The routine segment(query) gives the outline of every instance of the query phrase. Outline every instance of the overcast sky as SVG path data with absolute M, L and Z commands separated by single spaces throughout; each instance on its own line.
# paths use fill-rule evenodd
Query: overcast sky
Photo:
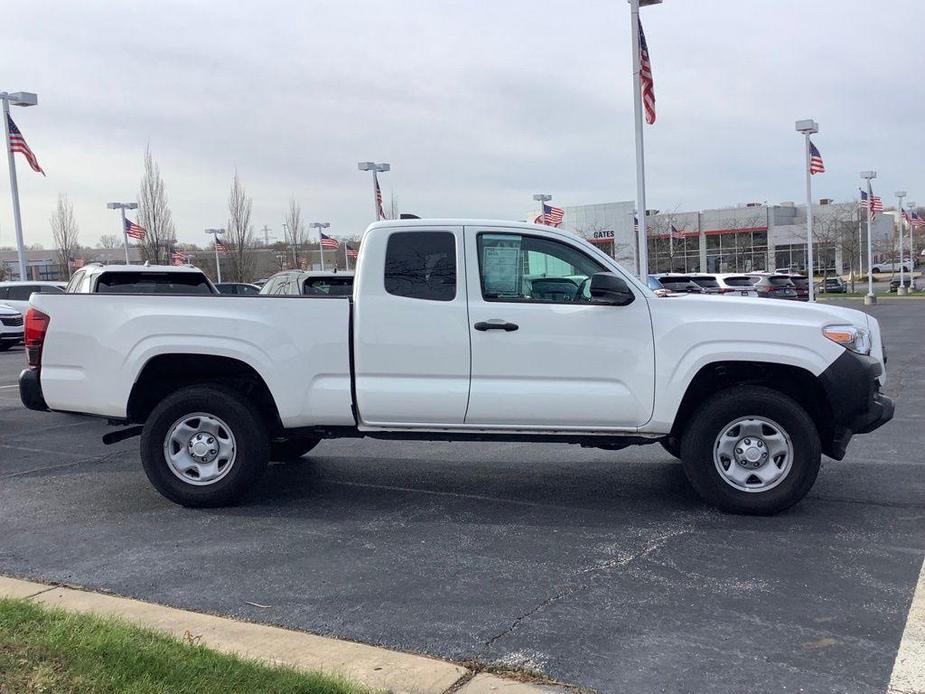
M 149 143 L 163 173 L 180 241 L 202 243 L 204 227 L 224 225 L 234 167 L 254 200 L 254 225 L 280 236 L 287 199 L 294 193 L 308 221 L 330 221 L 335 235 L 358 235 L 373 218 L 371 181 L 355 167 L 359 160 L 389 161 L 394 169 L 381 177 L 386 198 L 393 193 L 402 210 L 425 216 L 523 218 L 534 192 L 550 192 L 560 206 L 634 199 L 633 125 L 628 13 L 624 0 L 391 0 L 221 2 L 101 0 L 6 0 L 4 37 L 0 90 L 38 92 L 38 108 L 14 108 L 13 116 L 48 174 L 43 179 L 17 158 L 26 242 L 52 245 L 48 219 L 59 191 L 73 200 L 83 243 L 93 245 L 101 234 L 119 232 L 116 214 L 105 209 L 106 201 L 136 199 L 145 145 Z M 899 187 L 924 204 L 922 78 L 925 61 L 925 3 L 917 0 L 667 0 L 642 12 L 655 76 L 658 122 L 646 130 L 649 208 L 703 209 L 749 201 L 801 200 L 804 196 L 801 138 L 794 132 L 794 120 L 812 117 L 822 125 L 816 140 L 828 172 L 814 178 L 815 197 L 849 198 L 856 193 L 860 169 L 878 170 L 875 191 L 889 203 Z M 0 246 L 14 243 L 9 184 L 4 166 L 0 175 Z

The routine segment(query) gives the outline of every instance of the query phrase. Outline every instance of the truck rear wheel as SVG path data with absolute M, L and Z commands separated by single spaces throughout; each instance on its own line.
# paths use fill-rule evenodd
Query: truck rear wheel
M 269 438 L 263 421 L 253 406 L 232 390 L 216 385 L 199 385 L 184 388 L 171 394 L 156 406 L 146 421 L 141 438 L 141 458 L 146 475 L 155 488 L 165 497 L 179 504 L 190 507 L 213 507 L 233 504 L 254 488 L 266 468 L 269 458 Z
M 695 490 L 709 503 L 727 512 L 758 515 L 773 514 L 790 507 L 803 498 L 815 482 L 821 463 L 821 445 L 813 420 L 801 405 L 791 398 L 773 389 L 759 386 L 740 386 L 720 391 L 710 398 L 692 419 L 684 433 L 681 445 L 681 457 L 684 471 Z

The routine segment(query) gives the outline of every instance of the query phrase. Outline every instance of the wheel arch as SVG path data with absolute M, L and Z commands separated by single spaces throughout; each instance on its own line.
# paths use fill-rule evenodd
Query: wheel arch
M 723 390 L 742 385 L 759 385 L 770 388 L 790 397 L 801 405 L 811 416 L 818 432 L 824 453 L 829 454 L 835 434 L 832 410 L 824 389 L 818 378 L 811 372 L 798 366 L 771 362 L 755 361 L 722 361 L 706 364 L 700 369 L 688 385 L 675 416 L 669 437 L 680 437 L 686 424 L 691 418 L 697 406 L 712 395 Z
M 253 401 L 271 433 L 283 429 L 276 403 L 265 380 L 254 368 L 245 362 L 231 357 L 192 353 L 167 353 L 151 357 L 141 369 L 132 387 L 127 404 L 127 419 L 132 422 L 144 422 L 155 406 L 166 396 L 185 386 L 218 383 L 230 386 Z

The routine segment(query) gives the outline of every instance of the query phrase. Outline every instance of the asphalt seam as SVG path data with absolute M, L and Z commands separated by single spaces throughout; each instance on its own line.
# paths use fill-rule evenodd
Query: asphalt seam
M 659 549 L 671 539 L 690 532 L 688 528 L 684 528 L 663 533 L 647 541 L 640 550 L 605 562 L 586 567 L 572 574 L 568 580 L 581 576 L 603 572 L 615 568 L 623 568 Z M 484 644 L 486 654 L 496 642 L 514 632 L 521 623 L 545 609 L 554 603 L 572 596 L 591 587 L 588 580 L 565 588 L 546 598 L 529 610 L 516 617 L 508 627 L 488 639 Z
M 110 463 L 117 454 L 113 453 L 102 456 L 95 456 L 57 465 L 34 468 L 33 469 L 0 475 L 0 479 L 10 479 L 42 472 L 62 469 L 88 463 Z M 34 452 L 47 452 L 34 449 L 28 449 L 0 444 L 0 448 L 11 448 L 15 450 L 30 450 Z

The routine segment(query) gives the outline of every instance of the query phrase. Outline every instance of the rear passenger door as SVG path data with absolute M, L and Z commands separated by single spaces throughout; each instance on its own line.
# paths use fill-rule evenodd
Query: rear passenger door
M 464 266 L 464 244 L 462 227 L 433 226 L 408 229 L 383 227 L 370 232 L 378 237 L 364 243 L 364 251 L 356 277 L 358 285 L 354 319 L 354 345 L 357 406 L 362 423 L 375 426 L 416 427 L 459 425 L 464 421 L 468 396 L 470 368 L 469 327 Z

